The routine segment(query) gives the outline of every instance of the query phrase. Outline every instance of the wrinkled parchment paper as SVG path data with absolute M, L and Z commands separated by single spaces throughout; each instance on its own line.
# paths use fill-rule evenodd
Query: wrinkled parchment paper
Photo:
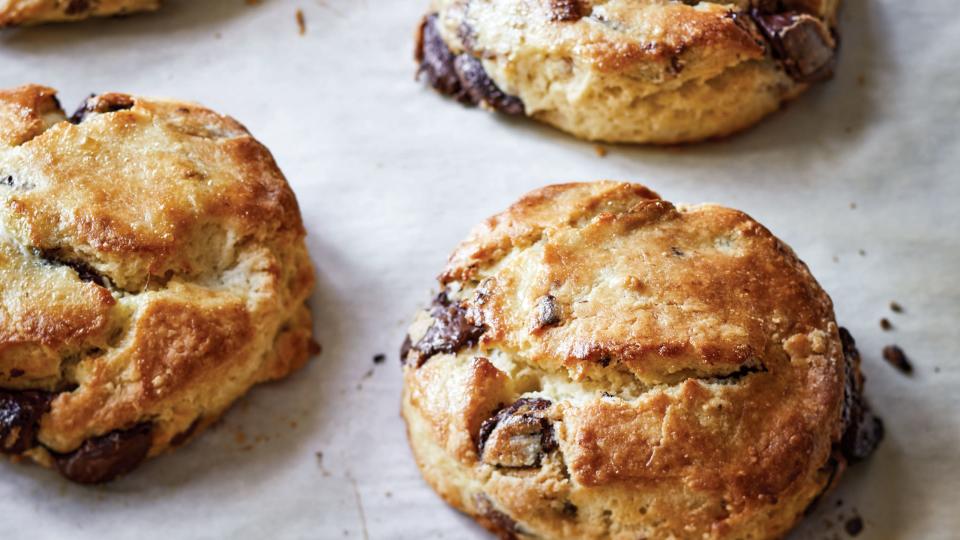
M 948 539 L 960 534 L 960 142 L 960 27 L 955 0 L 844 0 L 842 56 L 837 77 L 746 134 L 723 142 L 671 149 L 610 147 L 607 155 L 548 128 L 465 109 L 415 84 L 411 50 L 414 28 L 427 0 L 266 0 L 252 6 L 243 0 L 169 1 L 159 14 L 0 32 L 0 87 L 36 82 L 55 86 L 68 109 L 92 92 L 117 91 L 194 100 L 236 117 L 272 150 L 300 198 L 320 283 L 313 300 L 323 355 L 290 380 L 255 389 L 217 427 L 186 448 L 149 463 L 128 478 L 102 488 L 76 487 L 37 467 L 0 463 L 0 538 L 74 539 L 267 538 L 480 539 L 489 537 L 444 504 L 422 482 L 410 454 L 398 410 L 400 383 L 397 350 L 411 314 L 426 303 L 447 254 L 475 222 L 501 209 L 524 192 L 548 182 L 608 178 L 643 181 L 673 202 L 718 202 L 748 211 L 793 246 L 833 297 L 840 322 L 851 329 L 863 351 L 870 398 L 888 425 L 888 436 L 872 461 L 852 469 L 840 488 L 791 539 L 845 538 L 842 522 L 857 512 L 866 524 L 860 539 Z M 916 375 L 906 378 L 882 361 L 881 347 L 897 342 L 915 363 Z M 298 35 L 295 10 L 305 13 L 306 35 Z M 877 321 L 889 317 L 896 330 L 883 333 Z M 903 315 L 889 312 L 891 299 L 906 307 Z M 382 365 L 372 362 L 378 352 L 389 356 Z

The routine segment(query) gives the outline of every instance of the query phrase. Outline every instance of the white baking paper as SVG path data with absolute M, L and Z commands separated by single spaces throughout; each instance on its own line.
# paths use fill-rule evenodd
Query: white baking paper
M 490 537 L 441 502 L 418 477 L 398 411 L 401 378 L 396 354 L 410 316 L 427 302 L 446 255 L 474 224 L 527 191 L 550 182 L 607 178 L 643 181 L 673 202 L 716 202 L 746 210 L 794 247 L 833 297 L 839 320 L 855 334 L 864 355 L 869 397 L 888 425 L 888 436 L 873 460 L 852 469 L 840 488 L 791 539 L 846 538 L 842 523 L 856 511 L 866 522 L 859 539 L 951 539 L 960 536 L 960 81 L 960 23 L 955 0 L 845 0 L 842 54 L 836 79 L 812 91 L 758 127 L 728 141 L 678 148 L 609 147 L 608 155 L 549 128 L 464 108 L 414 83 L 413 35 L 426 0 L 269 0 L 169 1 L 158 14 L 0 32 L 0 87 L 36 82 L 56 87 L 68 108 L 92 92 L 116 91 L 193 100 L 236 117 L 272 150 L 299 197 L 320 282 L 313 301 L 323 355 L 289 380 L 255 389 L 216 427 L 186 448 L 151 462 L 131 476 L 101 488 L 77 487 L 38 467 L 0 463 L 0 537 L 47 539 L 295 538 L 478 539 Z M 899 343 L 915 363 L 916 375 L 907 378 L 884 363 L 879 351 L 889 343 Z M 298 35 L 295 10 L 305 13 L 306 35 Z M 880 317 L 891 319 L 896 330 L 881 332 Z M 891 299 L 905 306 L 904 314 L 890 313 Z M 389 360 L 377 366 L 372 358 L 386 352 Z

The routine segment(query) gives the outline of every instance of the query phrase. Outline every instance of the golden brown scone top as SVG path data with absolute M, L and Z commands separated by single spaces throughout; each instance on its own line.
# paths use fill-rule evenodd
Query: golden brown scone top
M 828 463 L 842 434 L 845 362 L 830 300 L 791 250 L 744 213 L 712 205 L 672 205 L 641 185 L 599 182 L 551 186 L 534 192 L 480 226 L 455 251 L 440 280 L 446 294 L 412 326 L 406 362 L 404 411 L 415 452 L 426 477 L 451 504 L 495 522 L 508 515 L 512 533 L 524 530 L 550 538 L 666 538 L 773 538 L 785 532 L 833 477 Z
M 116 94 L 92 96 L 68 122 L 50 88 L 29 86 L 0 93 L 0 291 L 0 407 L 7 415 L 0 424 L 0 453 L 25 453 L 43 464 L 54 464 L 72 480 L 96 482 L 109 478 L 81 454 L 95 455 L 104 444 L 138 450 L 119 457 L 110 472 L 128 472 L 135 456 L 155 455 L 202 431 L 253 384 L 282 377 L 303 364 L 313 350 L 312 319 L 305 303 L 315 280 L 296 199 L 269 152 L 234 120 L 194 104 Z
M 144 11 L 154 11 L 160 7 L 161 0 L 0 0 L 0 28 L 10 26 L 32 25 L 51 22 L 60 22 L 80 20 L 92 17 L 98 17 L 127 14 Z

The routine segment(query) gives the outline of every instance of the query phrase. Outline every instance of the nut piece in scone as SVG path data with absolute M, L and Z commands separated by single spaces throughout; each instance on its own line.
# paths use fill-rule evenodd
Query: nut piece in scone
M 831 76 L 837 48 L 836 15 L 839 0 L 739 0 L 715 1 L 610 0 L 434 0 L 420 27 L 416 52 L 420 77 L 435 89 L 462 102 L 509 114 L 530 116 L 583 139 L 610 142 L 673 144 L 729 135 L 753 125 L 810 86 Z
M 304 241 L 305 235 L 296 199 L 269 152 L 236 121 L 195 104 L 112 93 L 90 97 L 69 120 L 49 87 L 27 86 L 0 92 L 0 453 L 31 458 L 80 483 L 101 483 L 133 470 L 144 460 L 182 444 L 205 429 L 254 384 L 284 377 L 304 364 L 314 348 L 311 314 L 306 304 L 315 280 Z
M 454 252 L 440 278 L 441 294 L 416 317 L 402 351 L 404 386 L 402 408 L 415 458 L 427 482 L 448 502 L 503 538 L 634 540 L 638 538 L 715 539 L 780 539 L 840 477 L 848 463 L 868 458 L 883 435 L 883 425 L 864 404 L 860 360 L 852 337 L 836 323 L 831 301 L 792 250 L 744 213 L 715 205 L 675 205 L 637 184 L 599 182 L 550 186 L 534 192 L 479 226 Z
M 75 21 L 95 17 L 114 16 L 146 11 L 154 11 L 160 7 L 160 0 L 0 0 L 0 28 L 11 26 L 25 26 L 55 22 Z

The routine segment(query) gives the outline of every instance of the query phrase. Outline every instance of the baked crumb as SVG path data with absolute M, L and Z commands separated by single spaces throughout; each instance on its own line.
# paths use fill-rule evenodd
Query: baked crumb
M 895 345 L 885 346 L 882 353 L 885 360 L 894 367 L 903 373 L 910 375 L 913 371 L 913 366 L 901 348 Z
M 885 331 L 889 331 L 893 329 L 893 326 L 891 322 L 886 318 L 882 318 L 880 321 L 880 325 L 883 330 Z
M 904 309 L 900 304 L 895 301 L 891 301 L 890 304 L 890 308 L 893 312 L 898 313 L 903 313 Z
M 297 22 L 299 35 L 305 35 L 306 31 L 306 23 L 304 14 L 302 9 L 297 9 L 295 14 L 296 22 Z
M 599 145 L 595 145 L 594 150 L 597 156 L 601 158 L 606 157 L 608 153 L 607 149 L 604 147 Z

